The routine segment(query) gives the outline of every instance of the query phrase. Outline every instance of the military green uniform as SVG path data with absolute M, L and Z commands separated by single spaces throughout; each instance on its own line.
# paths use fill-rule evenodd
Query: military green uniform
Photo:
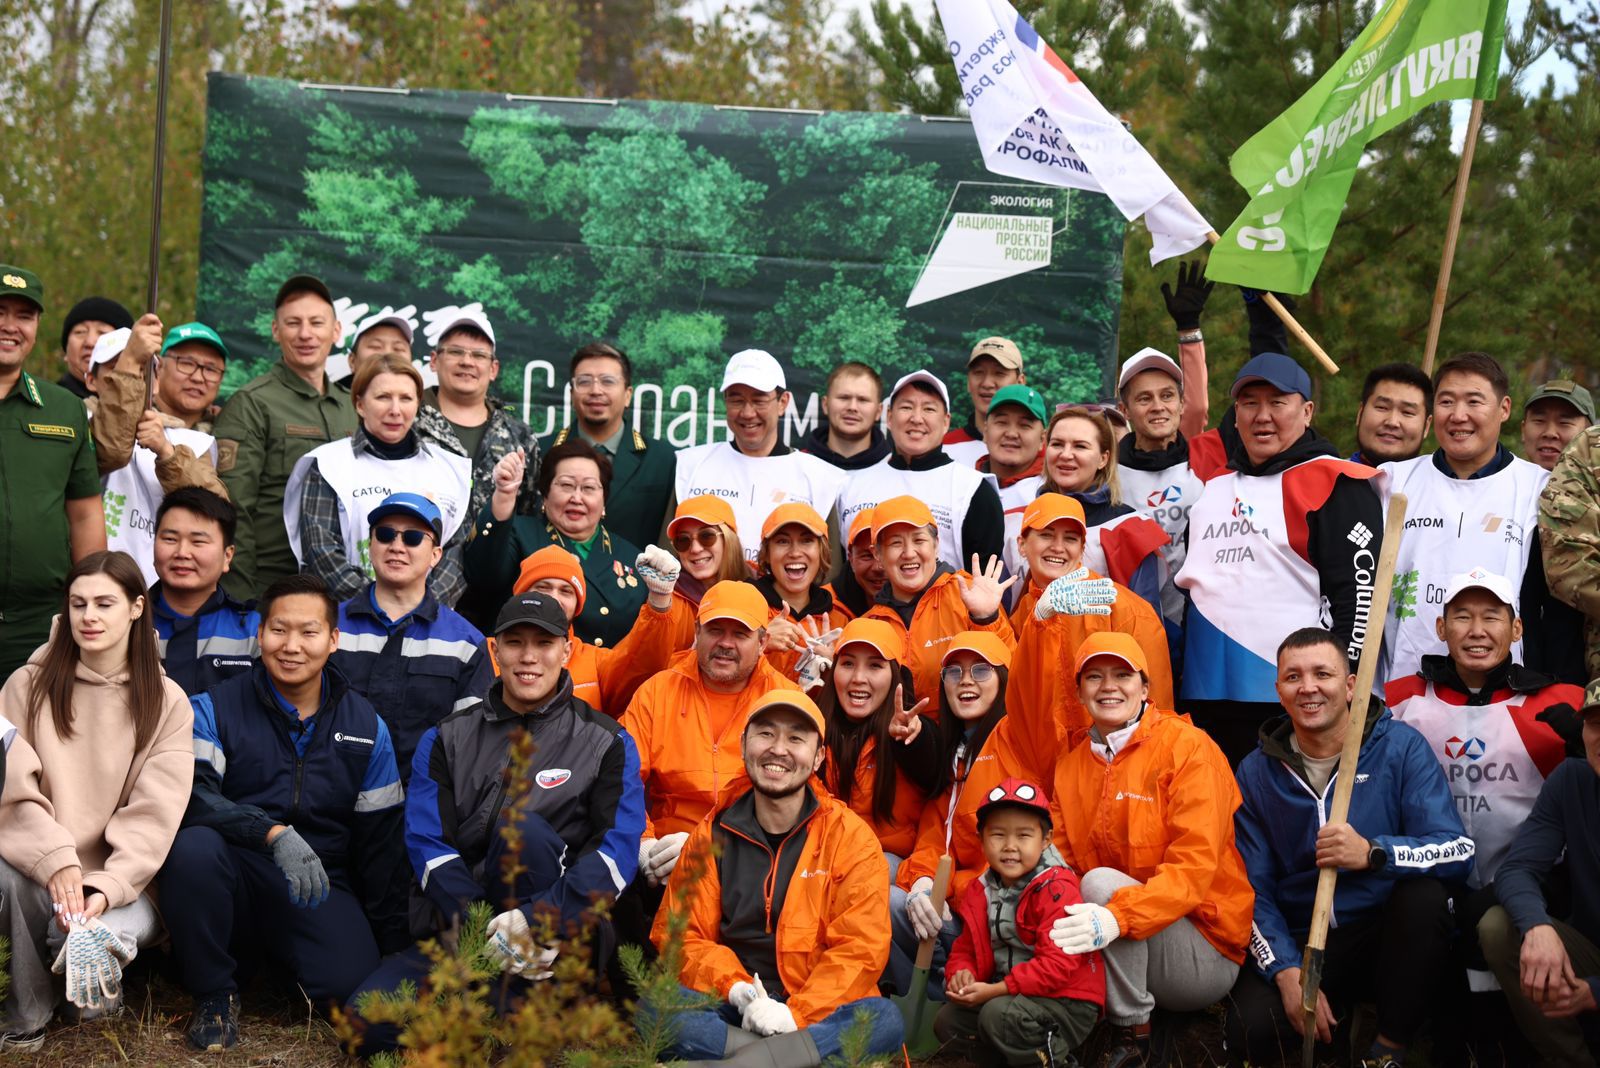
M 613 471 L 607 495 L 605 526 L 612 534 L 641 547 L 654 543 L 660 538 L 673 492 L 676 466 L 676 451 L 664 441 L 624 428 L 620 447 L 611 458 Z M 547 456 L 549 449 L 566 441 L 576 431 L 570 427 L 539 441 L 541 453 Z
M 72 563 L 66 501 L 99 497 L 102 490 L 83 402 L 64 388 L 23 373 L 0 404 L 0 684 L 47 639 L 52 616 L 59 611 L 63 583 Z
M 1552 595 L 1581 612 L 1585 620 L 1587 676 L 1591 679 L 1600 678 L 1600 427 L 1591 427 L 1581 432 L 1565 450 L 1540 498 L 1539 523 L 1547 582 Z
M 326 392 L 319 393 L 281 362 L 234 393 L 213 427 L 218 447 L 217 469 L 239 514 L 235 558 L 222 583 L 230 594 L 242 600 L 256 598 L 275 580 L 295 573 L 300 569 L 289 543 L 284 517 L 285 485 L 296 461 L 320 445 L 351 435 L 358 423 L 348 391 L 328 379 Z

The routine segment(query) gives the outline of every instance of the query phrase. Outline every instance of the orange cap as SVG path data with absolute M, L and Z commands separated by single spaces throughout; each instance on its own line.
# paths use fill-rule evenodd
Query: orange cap
M 850 525 L 847 544 L 852 545 L 864 534 L 871 538 L 875 511 L 873 507 L 866 507 L 857 512 Z
M 827 523 L 808 503 L 793 501 L 778 506 L 771 512 L 763 523 L 761 536 L 764 541 L 769 538 L 782 526 L 791 524 L 798 525 L 820 537 L 827 536 Z
M 1075 677 L 1081 675 L 1087 662 L 1097 656 L 1110 656 L 1121 660 L 1132 668 L 1148 676 L 1147 663 L 1143 649 L 1131 635 L 1114 631 L 1102 631 L 1090 635 L 1080 646 L 1075 661 Z
M 989 631 L 968 630 L 959 633 L 952 638 L 943 656 L 941 663 L 947 663 L 954 654 L 963 651 L 969 651 L 975 653 L 993 666 L 1009 668 L 1012 660 L 1012 650 L 1001 638 Z
M 746 726 L 767 711 L 779 708 L 787 708 L 800 712 L 808 718 L 815 727 L 819 735 L 825 737 L 825 721 L 820 709 L 812 699 L 803 692 L 793 689 L 776 689 L 766 692 L 752 707 L 746 721 Z
M 874 509 L 872 531 L 874 542 L 878 541 L 889 528 L 901 525 L 907 525 L 921 527 L 934 525 L 935 520 L 927 505 L 916 497 L 907 495 L 891 498 L 878 504 Z
M 1049 492 L 1040 495 L 1028 503 L 1024 510 L 1020 529 L 1024 531 L 1032 529 L 1043 529 L 1060 520 L 1067 520 L 1076 525 L 1082 533 L 1086 534 L 1087 528 L 1083 507 L 1077 499 L 1064 494 Z
M 577 606 L 574 614 L 581 613 L 586 599 L 586 589 L 581 563 L 576 555 L 557 545 L 550 545 L 535 552 L 523 559 L 518 577 L 513 586 L 513 595 L 519 595 L 530 591 L 536 582 L 545 579 L 557 579 L 571 584 L 577 593 Z
M 836 656 L 849 644 L 859 643 L 868 645 L 884 658 L 902 663 L 906 660 L 905 636 L 888 622 L 878 619 L 862 617 L 850 621 L 843 629 L 835 644 Z
M 704 594 L 698 609 L 698 621 L 702 625 L 716 619 L 732 619 L 745 624 L 753 631 L 766 627 L 772 614 L 765 598 L 754 584 L 742 581 L 724 580 L 716 583 Z
M 722 525 L 732 528 L 736 528 L 736 519 L 731 505 L 721 497 L 709 494 L 704 494 L 689 498 L 679 503 L 675 511 L 673 520 L 668 524 L 667 533 L 668 538 L 674 537 L 680 521 L 693 519 L 707 525 Z

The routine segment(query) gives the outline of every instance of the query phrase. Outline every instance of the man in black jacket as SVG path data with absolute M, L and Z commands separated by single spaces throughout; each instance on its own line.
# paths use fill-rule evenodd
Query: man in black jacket
M 878 372 L 867 364 L 855 361 L 847 361 L 834 368 L 828 376 L 821 402 L 821 420 L 808 439 L 804 450 L 843 470 L 854 471 L 874 465 L 890 454 L 891 446 L 879 423 L 883 397 L 883 384 Z

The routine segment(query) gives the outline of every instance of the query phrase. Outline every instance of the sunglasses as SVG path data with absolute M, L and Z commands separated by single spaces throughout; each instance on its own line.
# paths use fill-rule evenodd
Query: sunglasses
M 382 544 L 391 544 L 398 537 L 406 548 L 417 548 L 423 544 L 424 540 L 432 537 L 430 532 L 409 528 L 404 530 L 385 525 L 374 527 L 371 533 L 374 540 Z
M 716 527 L 706 526 L 691 534 L 686 532 L 675 535 L 672 540 L 673 547 L 680 553 L 687 551 L 696 541 L 701 547 L 709 549 L 716 544 L 722 533 Z
M 964 674 L 970 673 L 970 677 L 977 683 L 986 683 L 995 677 L 995 668 L 988 663 L 980 662 L 972 665 L 969 671 L 965 670 L 959 665 L 950 665 L 943 668 L 941 672 L 941 677 L 946 684 L 955 684 L 960 682 Z

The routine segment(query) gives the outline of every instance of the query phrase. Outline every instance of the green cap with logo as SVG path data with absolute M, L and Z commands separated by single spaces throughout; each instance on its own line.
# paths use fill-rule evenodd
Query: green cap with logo
M 1600 677 L 1590 682 L 1585 692 L 1585 703 L 1579 713 L 1586 716 L 1593 713 L 1600 713 Z
M 225 344 L 215 330 L 201 322 L 190 322 L 173 328 L 168 332 L 160 352 L 163 357 L 169 350 L 177 345 L 192 341 L 205 344 L 216 350 L 225 360 L 229 358 L 229 353 Z
M 23 268 L 7 264 L 0 264 L 0 297 L 16 296 L 32 302 L 42 311 L 44 310 L 44 292 L 42 284 L 37 275 Z
M 1007 403 L 1021 406 L 1040 422 L 1044 422 L 1046 409 L 1044 399 L 1036 390 L 1024 384 L 1011 384 L 998 389 L 991 400 L 989 410 L 991 414 Z
M 1553 380 L 1543 384 L 1530 395 L 1524 406 L 1524 412 L 1535 403 L 1543 400 L 1552 399 L 1562 401 L 1572 406 L 1591 423 L 1596 422 L 1596 409 L 1590 392 L 1584 387 L 1571 380 Z

